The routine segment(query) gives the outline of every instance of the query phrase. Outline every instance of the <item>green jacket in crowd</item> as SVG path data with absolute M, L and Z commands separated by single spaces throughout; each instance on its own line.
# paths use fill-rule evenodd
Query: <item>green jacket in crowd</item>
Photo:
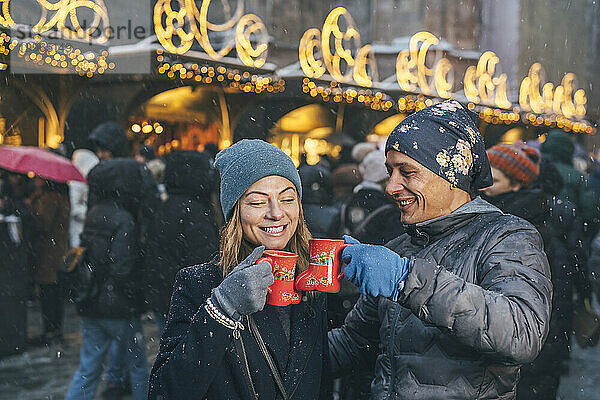
M 564 182 L 564 185 L 560 195 L 575 204 L 585 224 L 584 232 L 586 237 L 590 238 L 594 236 L 597 231 L 600 221 L 600 211 L 597 199 L 585 176 L 581 173 L 573 166 L 572 161 L 574 153 L 574 144 L 570 137 L 567 133 L 560 130 L 553 130 L 548 133 L 546 141 L 541 146 L 542 157 L 546 157 L 552 161 L 558 170 Z

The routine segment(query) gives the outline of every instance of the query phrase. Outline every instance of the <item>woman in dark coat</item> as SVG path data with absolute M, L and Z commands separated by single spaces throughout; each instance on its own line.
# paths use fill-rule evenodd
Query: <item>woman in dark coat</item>
M 306 294 L 300 303 L 282 307 L 265 304 L 268 287 L 275 281 L 268 262 L 256 263 L 265 248 L 291 251 L 299 255 L 296 274 L 308 268 L 308 239 L 310 235 L 303 218 L 300 200 L 302 191 L 299 175 L 290 158 L 274 146 L 259 140 L 244 140 L 217 154 L 215 165 L 221 174 L 221 203 L 227 223 L 223 230 L 220 245 L 220 258 L 210 263 L 182 269 L 177 275 L 166 327 L 161 338 L 161 346 L 150 378 L 150 398 L 257 399 L 280 399 L 282 390 L 295 399 L 309 399 L 326 398 L 328 386 L 323 376 L 327 373 L 327 332 L 325 295 L 317 292 Z M 253 320 L 266 344 L 266 351 L 274 358 L 273 373 L 249 325 Z M 275 375 L 282 376 L 281 390 L 274 380 Z
M 31 211 L 36 217 L 36 230 L 32 244 L 33 256 L 33 280 L 39 288 L 39 295 L 42 311 L 42 317 L 44 328 L 44 332 L 41 339 L 43 343 L 50 343 L 62 340 L 62 325 L 64 309 L 63 298 L 57 275 L 57 271 L 69 247 L 69 235 L 70 205 L 67 186 L 63 183 L 59 183 L 36 177 L 34 182 L 36 189 L 29 199 Z
M 218 246 L 218 233 L 210 201 L 210 194 L 214 183 L 208 158 L 205 154 L 193 151 L 179 151 L 168 157 L 165 174 L 165 183 L 168 194 L 168 200 L 160 205 L 153 217 L 147 236 L 148 251 L 145 263 L 147 270 L 144 274 L 145 282 L 145 298 L 151 310 L 155 311 L 160 332 L 164 328 L 176 273 L 183 267 L 205 263 L 215 256 Z

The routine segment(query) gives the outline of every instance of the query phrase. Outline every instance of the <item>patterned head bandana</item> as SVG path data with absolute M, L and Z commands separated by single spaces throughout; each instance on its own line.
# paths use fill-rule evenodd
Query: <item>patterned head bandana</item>
M 386 155 L 389 150 L 394 150 L 407 155 L 439 176 L 450 182 L 453 186 L 468 192 L 490 186 L 493 182 L 489 163 L 484 144 L 475 124 L 469 113 L 456 100 L 449 100 L 425 108 L 405 118 L 391 133 L 386 142 Z

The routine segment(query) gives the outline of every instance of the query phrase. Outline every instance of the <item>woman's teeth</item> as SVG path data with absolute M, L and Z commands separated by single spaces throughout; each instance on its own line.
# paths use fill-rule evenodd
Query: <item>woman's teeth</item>
M 284 230 L 285 226 L 281 226 L 277 227 L 261 227 L 263 228 L 260 228 L 268 233 L 270 233 L 274 234 L 282 232 Z

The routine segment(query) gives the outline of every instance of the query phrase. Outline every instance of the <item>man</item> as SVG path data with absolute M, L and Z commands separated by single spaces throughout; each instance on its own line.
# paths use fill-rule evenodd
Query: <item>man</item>
M 492 184 L 490 169 L 482 140 L 469 113 L 457 101 L 447 101 L 424 109 L 408 117 L 391 132 L 386 144 L 386 163 L 390 176 L 386 190 L 399 207 L 407 232 L 389 243 L 387 247 L 361 244 L 347 236 L 349 246 L 344 249 L 345 276 L 358 286 L 363 294 L 341 327 L 329 333 L 330 356 L 334 374 L 340 374 L 357 365 L 374 350 L 379 350 L 369 399 L 514 399 L 521 364 L 532 361 L 540 351 L 548 331 L 552 288 L 548 263 L 542 248 L 542 238 L 532 225 L 520 218 L 505 214 L 480 198 L 472 198 L 470 194 Z
M 99 160 L 104 161 L 129 157 L 129 145 L 126 134 L 121 125 L 114 121 L 106 121 L 95 127 L 89 135 L 89 140 Z M 126 369 L 126 350 L 124 342 L 114 341 L 109 356 L 109 364 L 107 370 L 107 384 L 102 396 L 106 400 L 117 400 L 130 392 L 130 384 L 127 380 L 128 376 Z M 133 216 L 139 223 L 139 241 L 140 251 L 139 260 L 143 259 L 144 249 L 143 244 L 146 228 L 158 202 L 158 191 L 157 186 L 150 172 L 144 164 L 140 164 L 140 169 L 142 189 L 141 212 Z M 87 203 L 90 208 L 98 201 L 91 192 Z

